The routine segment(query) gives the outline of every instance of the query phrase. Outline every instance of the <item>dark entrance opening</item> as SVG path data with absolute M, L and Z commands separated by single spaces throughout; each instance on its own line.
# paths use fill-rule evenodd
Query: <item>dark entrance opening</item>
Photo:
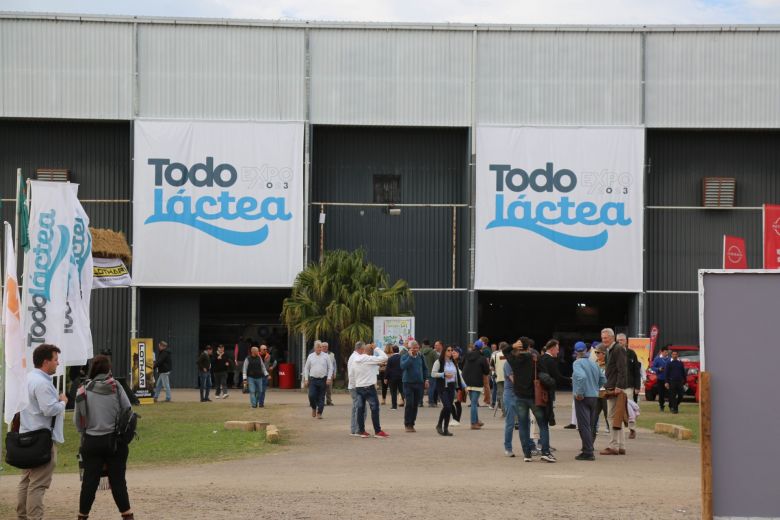
M 201 346 L 208 344 L 215 346 L 223 343 L 228 350 L 232 349 L 240 337 L 249 338 L 254 342 L 267 344 L 269 348 L 277 347 L 280 354 L 286 353 L 288 336 L 286 327 L 280 324 L 280 315 L 284 298 L 290 295 L 290 290 L 224 290 L 203 291 L 200 296 L 200 321 L 199 340 Z
M 600 331 L 606 327 L 613 328 L 616 333 L 628 333 L 630 303 L 634 295 L 630 293 L 535 292 L 512 292 L 480 291 L 478 295 L 478 333 L 489 337 L 491 342 L 506 341 L 511 343 L 521 336 L 533 338 L 539 348 L 550 339 L 557 339 L 561 345 L 563 366 L 568 368 L 571 362 L 574 343 L 581 340 L 589 343 L 600 339 Z

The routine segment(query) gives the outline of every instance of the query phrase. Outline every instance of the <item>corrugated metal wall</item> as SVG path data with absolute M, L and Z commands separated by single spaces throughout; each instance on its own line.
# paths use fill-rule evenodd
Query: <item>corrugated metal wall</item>
M 138 29 L 140 117 L 260 120 L 304 120 L 304 34 L 302 30 L 235 26 L 140 25 Z
M 646 209 L 646 253 L 645 288 L 649 291 L 698 291 L 698 268 L 722 268 L 722 235 L 728 234 L 746 238 L 748 268 L 762 267 L 762 219 L 760 210 L 739 209 L 727 210 L 677 209 L 673 207 L 701 205 L 701 179 L 706 176 L 723 176 L 736 177 L 737 207 L 757 207 L 764 203 L 780 203 L 780 131 L 732 131 L 650 130 L 647 135 L 647 159 L 648 165 L 646 203 L 650 206 L 672 207 Z M 661 327 L 662 343 L 698 343 L 698 301 L 695 294 L 648 294 L 646 324 L 656 323 Z
M 777 128 L 780 124 L 780 98 L 778 91 L 780 80 L 780 32 L 681 32 L 648 34 L 646 45 L 647 95 L 647 124 L 651 127 Z
M 198 353 L 200 309 L 200 292 L 195 290 L 145 289 L 139 289 L 139 330 L 138 337 L 153 338 L 155 342 L 155 353 L 157 349 L 157 343 L 161 340 L 167 341 L 171 351 L 173 366 L 170 378 L 172 386 L 180 388 L 188 388 L 197 387 L 197 371 L 195 365 Z
M 642 68 L 640 35 L 635 33 L 620 33 L 542 32 L 482 32 L 478 33 L 477 82 L 477 122 L 483 124 L 609 125 L 636 125 L 641 123 L 641 76 Z
M 113 370 L 118 377 L 129 374 L 129 346 L 131 325 L 130 320 L 130 288 L 95 289 L 91 294 L 91 327 L 94 352 L 98 354 L 105 350 L 111 350 Z
M 0 117 L 33 117 L 111 119 L 128 119 L 132 117 L 133 45 L 133 28 L 131 24 L 102 23 L 38 20 L 0 20 Z
M 471 34 L 467 32 L 434 30 L 428 31 L 324 30 L 312 30 L 310 38 L 311 64 L 311 122 L 317 124 L 461 126 L 469 126 L 471 99 Z

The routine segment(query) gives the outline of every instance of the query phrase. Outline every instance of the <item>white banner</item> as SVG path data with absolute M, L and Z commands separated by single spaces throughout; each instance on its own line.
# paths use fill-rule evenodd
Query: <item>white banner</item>
M 87 360 L 93 358 L 93 345 L 90 324 L 90 306 L 92 283 L 92 238 L 89 229 L 89 219 L 76 195 L 78 186 L 72 184 L 69 201 L 73 208 L 74 220 L 71 234 L 72 238 L 68 285 L 67 307 L 64 332 L 62 342 L 59 346 L 62 351 L 60 355 L 61 363 L 65 366 L 78 366 L 86 364 Z
M 132 282 L 129 272 L 121 259 L 117 258 L 93 258 L 93 288 L 104 288 L 130 286 Z
M 303 123 L 135 121 L 134 189 L 133 284 L 141 286 L 205 286 L 290 287 L 302 267 L 303 227 Z
M 73 189 L 70 183 L 30 181 L 31 201 L 29 228 L 30 249 L 25 256 L 23 291 L 22 331 L 25 337 L 27 369 L 32 370 L 32 353 L 37 346 L 44 343 L 54 344 L 62 349 L 65 330 L 67 307 L 68 281 L 71 259 L 72 236 L 75 220 L 75 210 L 72 200 Z M 66 357 L 64 349 L 59 358 Z
M 476 225 L 476 288 L 484 290 L 542 290 L 546 291 L 641 292 L 643 284 L 643 188 L 644 132 L 641 128 L 549 128 L 527 127 L 479 127 L 477 132 Z
M 4 222 L 5 244 L 5 279 L 3 300 L 4 348 L 4 356 L 5 376 L 3 380 L 4 388 L 4 421 L 9 425 L 15 414 L 25 408 L 28 403 L 26 359 L 26 349 L 20 321 L 20 307 L 19 292 L 17 280 L 17 269 L 16 254 L 13 241 L 13 233 L 10 223 Z

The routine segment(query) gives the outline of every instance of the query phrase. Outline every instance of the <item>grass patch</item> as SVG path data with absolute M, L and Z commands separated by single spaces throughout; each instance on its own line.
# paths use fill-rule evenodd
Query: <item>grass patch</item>
M 691 401 L 686 401 L 680 404 L 678 414 L 672 414 L 667 407 L 665 412 L 660 412 L 658 402 L 650 402 L 642 400 L 640 403 L 641 413 L 637 420 L 637 426 L 653 430 L 657 422 L 679 425 L 689 429 L 693 432 L 691 442 L 698 443 L 700 435 L 699 414 L 699 404 Z
M 130 444 L 129 467 L 136 467 L 163 463 L 170 464 L 204 463 L 259 455 L 275 449 L 272 445 L 265 443 L 265 432 L 247 432 L 232 430 L 224 430 L 223 425 L 226 420 L 255 420 L 274 423 L 280 413 L 272 407 L 261 409 L 252 409 L 242 400 L 215 403 L 168 403 L 134 407 L 141 416 L 138 423 L 138 438 Z M 64 433 L 66 442 L 58 447 L 58 460 L 56 472 L 74 472 L 78 470 L 76 455 L 79 447 L 79 436 L 73 424 L 73 412 L 66 412 Z M 19 470 L 4 463 L 1 475 L 19 474 Z M 5 427 L 3 423 L 3 440 L 5 436 Z

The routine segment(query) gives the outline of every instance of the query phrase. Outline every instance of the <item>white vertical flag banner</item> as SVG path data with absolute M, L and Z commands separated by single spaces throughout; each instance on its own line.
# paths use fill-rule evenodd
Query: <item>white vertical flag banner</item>
M 69 267 L 67 305 L 62 341 L 60 345 L 62 362 L 64 366 L 84 365 L 93 355 L 93 346 L 90 325 L 90 316 L 89 312 L 93 273 L 92 252 L 92 239 L 89 230 L 89 219 L 77 196 L 78 185 L 71 184 L 72 189 L 69 193 L 68 203 L 71 205 L 74 216 L 71 234 L 72 238 L 71 253 L 69 259 Z
M 32 353 L 37 346 L 46 342 L 62 347 L 66 321 L 68 286 L 72 249 L 72 236 L 75 214 L 71 198 L 72 190 L 70 183 L 31 181 L 31 206 L 29 226 L 30 249 L 26 255 L 23 288 L 22 330 L 24 335 L 28 370 L 32 369 Z M 67 358 L 69 354 L 63 349 L 60 358 Z
M 303 242 L 303 123 L 284 123 L 163 121 L 139 120 L 135 122 L 133 232 L 133 284 L 140 286 L 290 287 L 302 266 Z
M 16 253 L 14 247 L 12 226 L 6 221 L 4 225 L 5 245 L 5 266 L 6 270 L 3 299 L 3 321 L 5 326 L 4 337 L 5 396 L 4 421 L 9 425 L 15 414 L 25 408 L 28 403 L 26 350 L 20 320 L 20 303 L 17 273 Z
M 500 127 L 484 126 L 477 129 L 476 214 L 476 288 L 486 290 L 529 290 L 548 291 L 641 292 L 643 285 L 643 215 L 644 131 L 640 128 L 584 128 Z

